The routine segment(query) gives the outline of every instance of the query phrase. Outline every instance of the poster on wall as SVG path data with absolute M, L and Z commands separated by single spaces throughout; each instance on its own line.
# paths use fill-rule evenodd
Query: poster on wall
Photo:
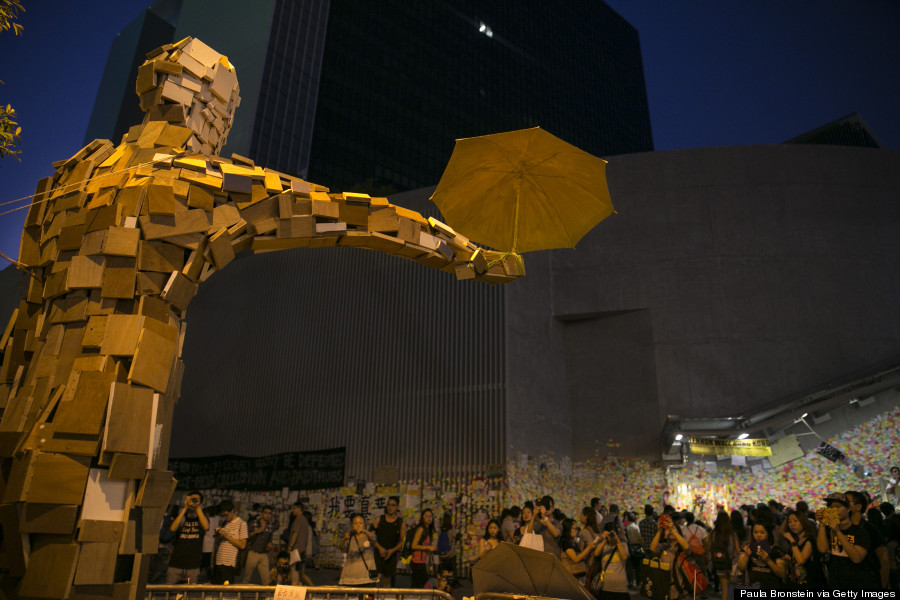
M 231 455 L 197 458 L 170 459 L 169 467 L 177 481 L 177 490 L 198 490 L 219 489 L 242 490 L 271 490 L 276 489 L 307 490 L 339 487 L 343 485 L 346 460 L 346 447 L 326 450 L 284 453 L 260 457 L 246 457 Z
M 797 436 L 792 434 L 784 437 L 778 440 L 771 445 L 772 454 L 768 459 L 772 467 L 777 467 L 798 459 L 803 458 L 805 454 L 797 440 Z
M 760 457 L 766 457 L 772 454 L 768 439 L 751 439 L 735 440 L 710 438 L 690 437 L 690 451 L 696 454 L 709 455 L 738 455 Z

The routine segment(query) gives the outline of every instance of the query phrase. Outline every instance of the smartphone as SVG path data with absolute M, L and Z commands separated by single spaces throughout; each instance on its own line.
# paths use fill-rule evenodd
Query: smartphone
M 771 553 L 770 543 L 766 540 L 762 541 L 751 541 L 750 546 L 751 554 L 755 555 L 759 553 L 760 548 L 767 553 Z

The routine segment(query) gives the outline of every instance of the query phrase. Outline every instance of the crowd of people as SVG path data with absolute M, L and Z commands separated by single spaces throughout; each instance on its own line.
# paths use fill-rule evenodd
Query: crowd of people
M 563 515 L 550 496 L 502 510 L 498 518 L 489 520 L 477 544 L 479 559 L 505 542 L 556 555 L 569 572 L 585 584 L 598 600 L 624 600 L 636 589 L 656 600 L 692 596 L 703 586 L 701 596 L 726 595 L 729 586 L 807 589 L 898 588 L 898 554 L 900 543 L 900 518 L 891 502 L 874 503 L 864 491 L 835 492 L 817 500 L 815 511 L 803 500 L 788 508 L 775 500 L 728 511 L 719 506 L 711 525 L 669 505 L 643 507 L 642 516 L 594 498 L 576 516 Z M 315 554 L 316 536 L 313 519 L 297 501 L 281 536 L 275 536 L 282 529 L 270 506 L 262 506 L 244 522 L 229 501 L 205 508 L 201 492 L 192 492 L 164 524 L 160 540 L 170 547 L 164 582 L 258 583 L 265 585 L 313 585 L 304 569 Z M 342 529 L 337 543 L 344 556 L 339 585 L 395 587 L 398 563 L 408 564 L 412 588 L 434 588 L 451 592 L 459 585 L 456 579 L 459 535 L 448 512 L 437 519 L 432 508 L 423 508 L 416 523 L 407 525 L 400 514 L 400 498 L 393 496 L 386 501 L 384 512 L 369 524 L 363 515 L 354 513 Z
M 232 501 L 226 500 L 210 506 L 204 506 L 204 495 L 197 490 L 186 494 L 183 507 L 172 510 L 162 524 L 160 535 L 160 551 L 155 562 L 151 567 L 150 583 L 185 584 L 209 583 L 218 584 L 255 583 L 265 585 L 313 585 L 305 571 L 307 559 L 315 556 L 316 537 L 311 513 L 303 510 L 303 504 L 298 502 L 292 507 L 288 523 L 279 538 L 274 535 L 282 528 L 271 506 L 262 506 L 250 513 L 246 521 L 239 516 Z
M 679 511 L 666 504 L 659 513 L 654 506 L 647 504 L 640 519 L 636 512 L 620 511 L 616 504 L 602 505 L 596 497 L 573 520 L 555 509 L 552 496 L 504 510 L 499 524 L 500 540 L 556 554 L 568 571 L 581 580 L 598 600 L 627 599 L 631 589 L 653 598 L 694 597 L 695 587 L 704 589 L 698 597 L 720 596 L 725 600 L 730 585 L 766 589 L 855 589 L 894 588 L 900 586 L 897 554 L 900 543 L 900 518 L 891 502 L 874 503 L 864 491 L 834 492 L 817 500 L 820 507 L 813 511 L 804 500 L 789 508 L 774 500 L 729 511 L 719 506 L 712 524 L 700 522 L 691 511 Z M 483 537 L 492 540 L 496 521 L 490 522 Z M 485 544 L 481 552 L 489 552 L 495 545 Z

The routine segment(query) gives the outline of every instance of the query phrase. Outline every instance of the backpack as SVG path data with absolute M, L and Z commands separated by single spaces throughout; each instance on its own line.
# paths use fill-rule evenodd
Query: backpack
M 451 552 L 451 543 L 449 535 L 447 531 L 441 531 L 438 537 L 437 544 L 437 554 L 440 556 L 445 556 Z
M 700 568 L 688 557 L 686 553 L 682 552 L 676 559 L 676 563 L 681 570 L 685 583 L 689 585 L 692 590 L 696 593 L 704 593 L 708 587 L 709 582 L 706 576 Z
M 713 568 L 718 571 L 730 571 L 732 565 L 732 561 L 729 555 L 728 548 L 729 544 L 716 538 L 711 547 L 711 556 Z
M 411 562 L 413 552 L 412 545 L 416 530 L 419 527 L 408 527 L 399 555 L 402 562 L 407 565 Z
M 695 524 L 690 527 L 693 527 L 692 532 L 690 536 L 687 541 L 690 547 L 691 552 L 695 555 L 700 556 L 704 555 L 706 551 L 701 540 L 697 537 L 696 533 L 698 525 Z

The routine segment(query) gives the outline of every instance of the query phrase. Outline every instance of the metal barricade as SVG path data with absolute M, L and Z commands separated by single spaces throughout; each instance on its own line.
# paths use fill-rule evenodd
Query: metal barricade
M 540 596 L 520 594 L 500 593 L 492 593 L 486 592 L 484 593 L 476 594 L 473 600 L 561 600 L 554 598 Z
M 177 584 L 175 585 L 147 585 L 145 600 L 265 600 L 273 598 L 276 586 L 244 585 L 195 585 Z M 370 596 L 375 600 L 453 600 L 450 594 L 436 590 L 363 587 L 326 586 L 324 587 L 306 587 L 305 600 L 357 600 L 365 596 Z

